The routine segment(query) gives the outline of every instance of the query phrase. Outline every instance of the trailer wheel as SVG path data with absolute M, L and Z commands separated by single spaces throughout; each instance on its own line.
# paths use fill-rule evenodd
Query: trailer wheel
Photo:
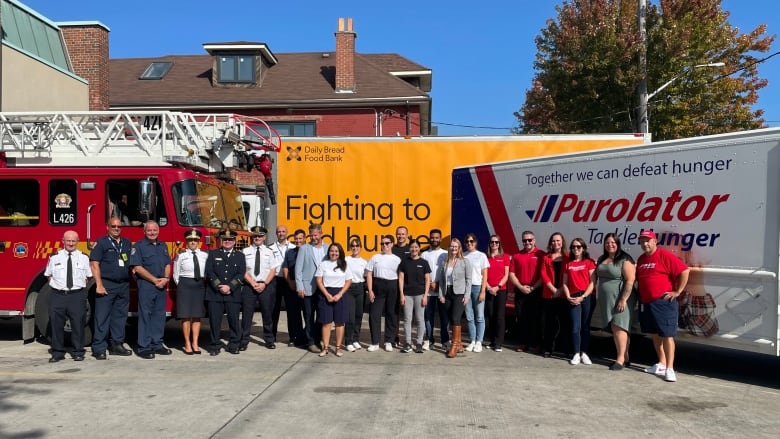
M 35 324 L 41 336 L 41 341 L 49 344 L 51 339 L 51 329 L 49 315 L 49 301 L 51 292 L 49 286 L 45 284 L 37 294 L 37 298 L 35 302 Z M 92 318 L 92 308 L 95 300 L 87 300 L 86 307 L 86 313 L 84 333 L 84 346 L 89 346 L 92 341 L 92 332 L 91 328 Z M 65 343 L 71 346 L 70 336 L 71 332 L 70 321 L 66 321 L 65 330 Z

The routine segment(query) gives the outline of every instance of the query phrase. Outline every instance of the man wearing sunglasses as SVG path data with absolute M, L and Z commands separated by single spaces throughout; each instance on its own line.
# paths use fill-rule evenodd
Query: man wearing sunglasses
M 123 345 L 125 338 L 125 329 L 129 304 L 129 288 L 130 276 L 128 267 L 129 255 L 132 245 L 130 240 L 121 236 L 122 226 L 122 220 L 118 217 L 111 217 L 107 224 L 107 235 L 98 239 L 90 254 L 90 266 L 96 286 L 94 317 L 94 332 L 92 346 L 93 356 L 98 360 L 107 360 L 106 349 L 113 355 L 128 356 L 133 353 Z
M 533 353 L 540 351 L 542 328 L 541 318 L 542 306 L 542 291 L 541 268 L 545 252 L 536 247 L 535 235 L 530 231 L 524 231 L 521 236 L 522 242 L 522 248 L 520 252 L 512 256 L 510 267 L 509 279 L 515 290 L 514 302 L 518 325 L 520 330 L 520 343 L 517 349 L 518 353 L 527 350 Z

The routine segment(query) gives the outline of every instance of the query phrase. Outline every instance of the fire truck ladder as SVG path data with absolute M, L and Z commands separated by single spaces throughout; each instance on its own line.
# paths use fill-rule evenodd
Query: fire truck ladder
M 135 112 L 110 111 L 106 112 L 51 112 L 47 113 L 27 112 L 0 113 L 0 158 L 8 167 L 25 166 L 68 166 L 79 167 L 102 166 L 159 166 L 173 164 L 211 173 L 221 173 L 233 168 L 250 166 L 255 155 L 270 151 L 278 151 L 281 144 L 278 133 L 264 122 L 258 119 L 230 114 L 197 114 L 163 111 Z

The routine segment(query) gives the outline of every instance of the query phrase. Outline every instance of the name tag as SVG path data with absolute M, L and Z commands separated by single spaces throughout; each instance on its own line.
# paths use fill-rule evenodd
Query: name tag
M 118 264 L 120 267 L 124 267 L 125 266 L 125 262 L 121 259 L 118 260 Z

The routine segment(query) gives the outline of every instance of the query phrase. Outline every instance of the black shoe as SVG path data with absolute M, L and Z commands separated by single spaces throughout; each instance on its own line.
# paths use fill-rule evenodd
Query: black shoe
M 275 343 L 271 342 L 272 343 L 266 344 L 267 349 L 276 349 L 276 347 Z
M 423 351 L 422 344 L 417 344 L 416 347 L 416 353 L 423 353 Z
M 83 361 L 84 359 L 84 355 L 82 354 L 74 354 L 73 356 L 73 360 L 76 361 Z
M 184 351 L 183 350 L 184 354 L 189 356 L 194 355 L 194 351 Z
M 197 355 L 201 355 L 201 350 L 194 350 L 193 349 L 192 354 Z
M 248 349 L 248 345 L 240 345 L 238 348 L 239 351 L 246 351 Z
M 154 353 L 160 355 L 171 355 L 172 353 L 173 352 L 169 349 L 165 347 L 161 347 L 154 350 Z
M 113 355 L 124 356 L 128 356 L 132 355 L 132 351 L 127 349 L 121 344 L 115 344 L 110 348 L 109 352 Z
M 220 349 L 212 349 L 214 350 L 210 350 L 209 353 L 210 356 L 216 356 L 220 354 Z
M 107 358 L 107 356 L 105 352 L 96 352 L 98 353 L 93 353 L 93 357 L 97 360 L 106 360 Z
M 406 344 L 402 350 L 400 351 L 403 353 L 408 353 L 412 352 L 412 348 L 410 344 Z
M 154 359 L 155 357 L 155 353 L 152 351 L 140 351 L 142 352 L 138 352 L 138 356 L 144 359 Z
M 547 351 L 546 350 L 543 354 L 543 357 L 546 358 L 550 358 L 552 354 L 551 352 Z
M 231 347 L 233 348 L 228 348 L 228 352 L 235 355 L 239 354 L 239 348 L 235 347 Z
M 621 363 L 614 362 L 609 368 L 610 370 L 615 371 L 619 371 L 623 369 L 624 369 L 624 365 L 619 364 Z
M 52 355 L 48 361 L 50 363 L 55 363 L 64 360 L 65 357 L 61 355 Z

